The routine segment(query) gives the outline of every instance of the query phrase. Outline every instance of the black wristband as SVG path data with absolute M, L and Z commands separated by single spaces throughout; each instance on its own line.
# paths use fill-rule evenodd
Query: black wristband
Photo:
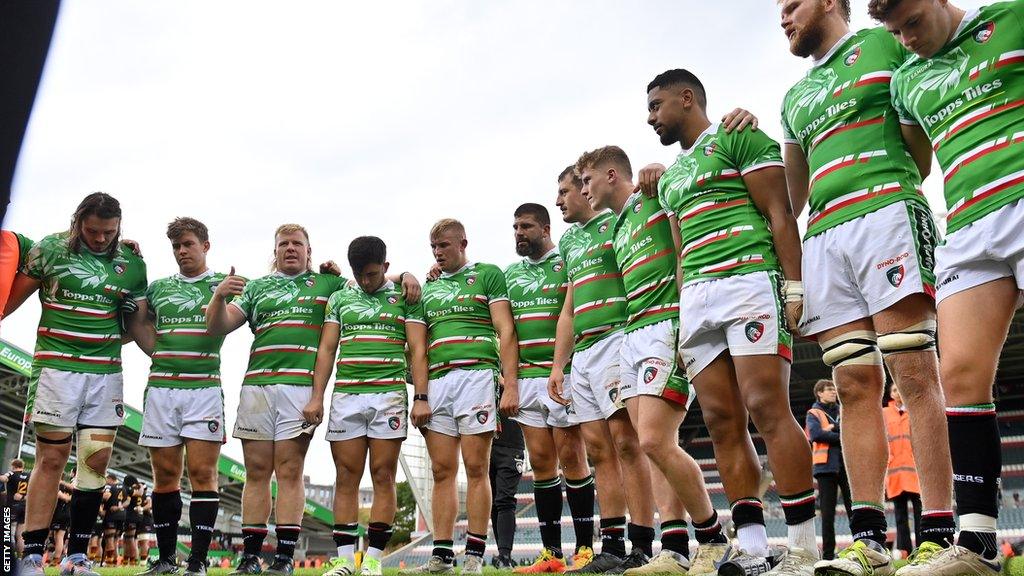
M 424 401 L 428 401 L 428 395 L 426 394 L 414 394 L 413 398 L 415 402 L 416 401 L 420 401 L 420 400 Z

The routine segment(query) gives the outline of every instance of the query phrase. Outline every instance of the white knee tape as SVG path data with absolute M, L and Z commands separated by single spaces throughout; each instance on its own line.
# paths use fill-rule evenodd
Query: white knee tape
M 903 330 L 878 336 L 878 347 L 884 355 L 908 352 L 933 350 L 936 346 L 936 320 L 927 320 L 908 327 Z
M 76 487 L 85 490 L 95 490 L 102 489 L 105 484 L 105 468 L 100 470 L 93 469 L 89 463 L 90 458 L 95 454 L 105 449 L 112 449 L 117 430 L 102 428 L 83 428 L 78 431 L 77 466 Z
M 877 345 L 877 339 L 875 331 L 860 330 L 849 332 L 820 343 L 823 351 L 822 359 L 825 364 L 833 368 L 849 365 L 882 365 L 882 358 Z

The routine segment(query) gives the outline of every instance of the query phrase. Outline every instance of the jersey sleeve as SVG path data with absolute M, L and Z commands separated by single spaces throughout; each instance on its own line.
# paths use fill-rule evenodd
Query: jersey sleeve
M 342 276 L 335 276 L 332 274 L 324 274 L 323 277 L 328 281 L 329 285 L 332 289 L 332 293 L 340 290 L 346 287 L 350 283 L 347 279 Z
M 241 295 L 239 295 L 230 301 L 229 305 L 236 306 L 242 312 L 247 319 L 252 319 L 253 308 L 257 294 L 257 281 L 251 281 L 246 283 Z
M 34 242 L 29 238 L 19 233 L 15 233 L 19 248 L 19 268 L 22 263 L 27 261 L 28 254 L 34 245 Z
M 793 132 L 786 113 L 786 107 L 788 100 L 788 93 L 783 100 L 783 103 L 781 109 L 781 123 L 783 134 L 783 142 L 787 144 L 794 144 L 799 145 L 801 144 Z
M 918 125 L 919 123 L 910 111 L 904 100 L 899 81 L 901 68 L 895 72 L 890 83 L 890 93 L 892 106 L 896 113 L 900 123 L 907 125 Z
M 421 300 L 414 304 L 406 303 L 406 321 L 407 323 L 411 322 L 426 325 L 426 319 L 422 301 Z
M 484 276 L 484 283 L 485 294 L 488 300 L 488 304 L 501 301 L 507 301 L 510 299 L 508 293 L 507 285 L 504 275 L 497 266 L 491 266 L 486 269 Z
M 343 293 L 342 290 L 337 290 L 329 297 L 325 312 L 324 323 L 328 323 L 341 324 L 341 301 Z
M 135 274 L 134 282 L 128 288 L 129 292 L 128 297 L 134 300 L 138 301 L 147 299 L 147 291 L 148 285 L 146 264 L 140 257 L 137 261 L 137 270 Z
M 47 259 L 46 254 L 49 243 L 42 241 L 33 246 L 28 253 L 21 271 L 30 277 L 36 280 L 42 280 L 47 273 Z
M 745 130 L 741 132 L 734 131 L 727 136 L 729 143 L 728 152 L 736 170 L 742 175 L 746 175 L 757 170 L 770 167 L 784 167 L 779 144 L 761 131 Z

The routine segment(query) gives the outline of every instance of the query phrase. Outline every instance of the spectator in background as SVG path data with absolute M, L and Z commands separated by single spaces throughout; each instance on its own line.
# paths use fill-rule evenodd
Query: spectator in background
M 910 420 L 895 382 L 891 388 L 891 400 L 883 410 L 888 443 L 888 460 L 886 480 L 886 498 L 894 504 L 896 531 L 895 550 L 903 551 L 903 557 L 907 557 L 914 548 L 911 541 L 908 512 L 908 502 L 913 504 L 915 533 L 914 542 L 920 543 L 921 502 L 919 481 L 911 444 Z
M 813 474 L 818 484 L 818 502 L 822 525 L 822 559 L 833 560 L 835 551 L 835 512 L 840 489 L 846 511 L 850 516 L 852 503 L 849 484 L 843 460 L 840 439 L 840 410 L 836 388 L 832 380 L 822 379 L 815 384 L 814 393 L 817 400 L 808 411 L 806 417 L 806 434 L 812 445 Z
M 25 462 L 18 457 L 10 461 L 10 471 L 0 476 L 0 481 L 5 484 L 7 496 L 6 506 L 10 506 L 11 512 L 10 524 L 13 529 L 13 541 L 16 545 L 17 552 L 21 554 L 23 550 L 23 536 L 25 521 L 27 490 L 31 473 L 25 469 Z
M 499 434 L 492 443 L 491 449 L 489 475 L 492 492 L 491 523 L 499 554 L 492 558 L 492 564 L 495 568 L 508 569 L 516 566 L 511 556 L 516 530 L 516 491 L 524 469 L 525 461 L 525 443 L 523 434 L 517 422 L 501 415 L 500 420 Z

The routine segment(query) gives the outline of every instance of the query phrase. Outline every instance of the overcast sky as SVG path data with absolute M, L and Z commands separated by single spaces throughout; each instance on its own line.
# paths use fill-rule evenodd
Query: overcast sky
M 553 212 L 555 238 L 565 229 L 554 206 L 556 174 L 585 150 L 616 143 L 629 153 L 635 169 L 651 162 L 671 163 L 678 149 L 663 147 L 646 122 L 646 83 L 665 69 L 684 67 L 706 84 L 712 120 L 738 105 L 756 113 L 768 135 L 780 140 L 779 109 L 783 93 L 806 71 L 809 62 L 790 55 L 774 0 L 554 1 L 311 2 L 201 1 L 154 2 L 65 0 L 22 156 L 5 227 L 37 239 L 65 228 L 82 196 L 96 190 L 111 193 L 123 203 L 123 236 L 141 241 L 151 281 L 177 272 L 164 229 L 174 216 L 196 216 L 211 228 L 210 267 L 254 277 L 267 273 L 277 224 L 299 222 L 310 230 L 314 260 L 337 259 L 348 276 L 347 244 L 356 235 L 375 234 L 387 241 L 393 269 L 423 273 L 432 262 L 426 233 L 438 217 L 458 217 L 467 226 L 470 259 L 504 266 L 516 259 L 511 231 L 513 209 L 525 201 L 541 202 Z M 229 337 L 221 355 L 229 427 L 233 422 L 251 335 L 244 328 Z M 3 323 L 3 338 L 32 350 L 40 305 L 34 299 Z M 149 360 L 131 345 L 125 349 L 125 397 L 140 409 Z M 322 429 L 317 432 L 307 471 L 317 483 L 332 483 L 334 475 Z M 853 0 L 854 27 L 870 26 L 865 0 Z M 936 177 L 925 185 L 934 208 L 943 208 Z M 230 439 L 224 452 L 241 460 L 240 442 Z

